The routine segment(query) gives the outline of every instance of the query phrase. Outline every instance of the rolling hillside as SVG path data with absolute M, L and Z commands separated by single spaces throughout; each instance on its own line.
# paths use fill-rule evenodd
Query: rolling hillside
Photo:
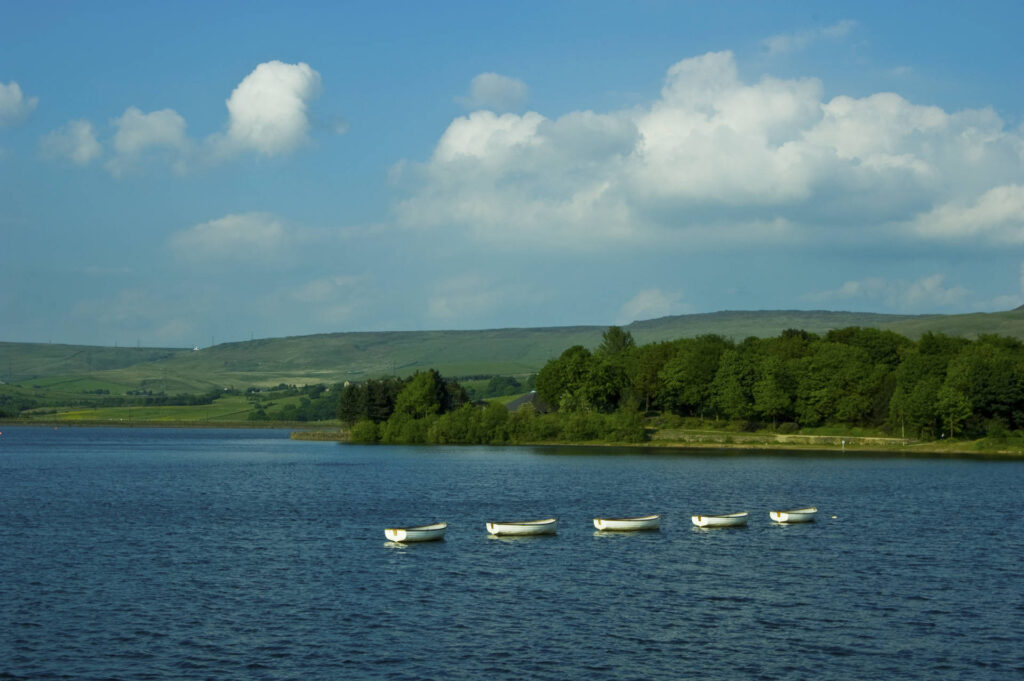
M 187 349 L 121 348 L 0 342 L 0 381 L 74 393 L 103 388 L 113 393 L 134 390 L 173 393 L 205 390 L 217 386 L 247 387 L 286 384 L 330 383 L 389 375 L 408 375 L 419 369 L 435 368 L 448 377 L 490 374 L 524 375 L 537 371 L 546 361 L 574 344 L 596 347 L 606 326 L 579 326 L 464 331 L 355 332 L 266 339 L 224 344 L 193 351 Z M 636 322 L 626 326 L 639 344 L 714 333 L 739 340 L 748 336 L 773 336 L 788 328 L 798 328 L 817 333 L 850 326 L 884 328 L 915 338 L 928 330 L 970 337 L 991 332 L 1024 339 L 1024 308 L 988 314 L 910 316 L 822 311 L 731 311 L 666 317 Z

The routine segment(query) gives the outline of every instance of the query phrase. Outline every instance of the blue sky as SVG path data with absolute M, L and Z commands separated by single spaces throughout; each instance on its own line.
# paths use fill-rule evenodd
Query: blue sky
M 1004 310 L 1024 304 L 1024 61 L 1021 3 L 685 3 L 677 2 L 369 3 L 3 3 L 0 25 L 0 340 L 156 346 L 186 346 L 321 332 L 604 324 L 722 309 L 835 309 L 917 314 Z

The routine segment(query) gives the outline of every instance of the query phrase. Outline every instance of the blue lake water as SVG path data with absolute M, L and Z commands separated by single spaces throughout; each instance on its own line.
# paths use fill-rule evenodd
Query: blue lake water
M 3 428 L 0 437 L 0 679 L 731 679 L 1020 679 L 1024 674 L 1024 462 L 756 453 L 640 453 L 636 450 L 369 447 L 292 441 L 281 431 Z M 487 537 L 484 522 L 559 516 L 558 536 L 506 540 Z M 596 533 L 590 520 L 597 515 L 639 515 L 665 513 L 661 532 L 611 536 Z M 448 520 L 447 541 L 407 546 L 390 545 L 384 527 Z M 751 511 L 748 528 L 709 531 L 692 528 L 689 515 Z M 819 523 L 774 527 L 768 509 L 818 505 Z

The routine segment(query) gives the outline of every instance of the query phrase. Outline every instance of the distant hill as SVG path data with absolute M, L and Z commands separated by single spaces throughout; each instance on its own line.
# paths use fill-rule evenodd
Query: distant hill
M 597 346 L 607 326 L 575 326 L 571 327 L 519 328 L 461 331 L 353 332 L 266 339 L 224 344 L 198 350 L 163 348 L 121 348 L 0 342 L 0 380 L 10 383 L 60 384 L 73 391 L 76 385 L 102 385 L 125 390 L 145 389 L 170 393 L 203 390 L 216 386 L 238 387 L 337 382 L 389 375 L 405 375 L 431 367 L 448 376 L 525 375 L 536 371 L 571 345 Z M 1024 308 L 1005 312 L 958 315 L 924 315 L 916 316 L 824 311 L 734 311 L 672 316 L 636 322 L 625 326 L 639 344 L 714 333 L 739 340 L 749 336 L 771 337 L 793 327 L 821 334 L 831 329 L 857 326 L 887 329 L 914 338 L 930 330 L 968 338 L 993 333 L 1024 339 Z

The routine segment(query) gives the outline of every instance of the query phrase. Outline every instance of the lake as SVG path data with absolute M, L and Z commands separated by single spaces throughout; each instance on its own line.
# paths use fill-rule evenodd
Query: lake
M 1024 461 L 733 452 L 651 453 L 628 449 L 387 447 L 292 441 L 284 431 L 0 427 L 0 679 L 617 679 L 1020 679 L 1024 673 Z M 558 536 L 510 540 L 487 537 L 484 522 L 559 516 Z M 664 513 L 661 532 L 611 535 L 594 532 L 592 517 Z M 385 526 L 449 521 L 446 541 L 402 546 L 385 541 Z M 747 529 L 700 530 L 691 526 L 690 514 L 751 511 Z M 769 509 L 818 505 L 818 523 L 777 527 L 768 520 Z

